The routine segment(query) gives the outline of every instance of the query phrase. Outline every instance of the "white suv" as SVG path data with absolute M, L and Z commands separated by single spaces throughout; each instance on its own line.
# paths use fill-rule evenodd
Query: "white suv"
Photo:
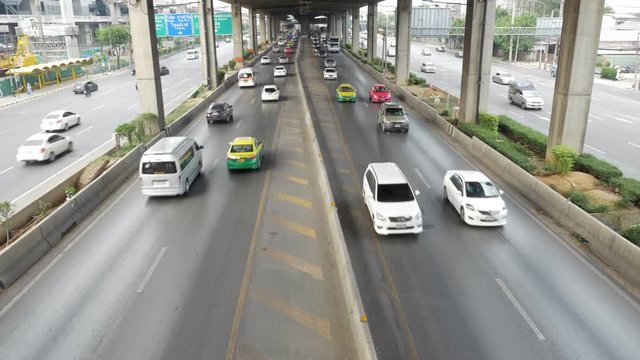
M 363 198 L 372 220 L 375 232 L 382 235 L 397 234 L 418 234 L 422 232 L 422 214 L 415 197 L 420 191 L 413 191 L 403 173 L 395 163 L 387 162 L 385 163 L 370 163 L 365 172 L 363 180 Z

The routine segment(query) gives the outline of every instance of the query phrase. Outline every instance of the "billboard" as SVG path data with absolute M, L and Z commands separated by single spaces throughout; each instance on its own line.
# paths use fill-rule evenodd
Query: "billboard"
M 182 13 L 180 14 L 155 14 L 156 37 L 162 37 L 200 36 L 199 14 L 195 13 Z M 214 23 L 216 35 L 232 35 L 232 17 L 230 12 L 214 12 Z

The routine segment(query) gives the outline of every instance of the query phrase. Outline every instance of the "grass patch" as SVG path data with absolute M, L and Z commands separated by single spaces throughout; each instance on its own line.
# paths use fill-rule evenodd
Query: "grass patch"
M 199 98 L 189 98 L 181 104 L 165 117 L 165 122 L 167 126 L 172 123 L 182 116 L 198 104 L 202 100 Z
M 606 183 L 611 183 L 612 180 L 616 178 L 621 178 L 623 175 L 622 171 L 615 166 L 590 154 L 582 153 L 576 159 L 574 166 L 574 170 L 588 173 L 600 180 Z
M 532 129 L 520 123 L 505 115 L 498 115 L 499 125 L 499 131 L 511 139 L 525 146 L 538 156 L 545 157 L 548 139 L 547 135 Z
M 606 212 L 609 210 L 608 206 L 595 204 L 591 201 L 582 193 L 576 190 L 572 190 L 567 197 L 568 200 L 588 213 L 601 213 Z

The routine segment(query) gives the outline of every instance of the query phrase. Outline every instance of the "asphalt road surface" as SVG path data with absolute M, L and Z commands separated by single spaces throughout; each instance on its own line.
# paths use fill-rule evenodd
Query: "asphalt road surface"
M 616 165 L 629 177 L 640 178 L 640 114 L 640 102 L 637 94 L 617 87 L 594 83 L 584 151 L 597 156 Z M 514 105 L 509 104 L 507 96 L 508 86 L 492 83 L 489 104 L 489 111 L 496 114 L 502 114 L 507 116 L 545 134 L 549 131 L 552 103 L 556 78 L 552 77 L 549 72 L 535 70 L 495 61 L 492 65 L 492 74 L 500 71 L 509 72 L 518 80 L 532 80 L 536 85 L 538 94 L 546 101 L 543 110 L 524 110 Z M 410 68 L 412 72 L 426 79 L 430 83 L 456 96 L 460 94 L 462 59 L 454 57 L 454 51 L 449 49 L 444 53 L 435 52 L 435 45 L 414 42 L 411 46 Z M 427 74 L 420 71 L 420 67 L 423 62 L 432 62 L 436 68 L 436 73 Z M 424 47 L 432 52 L 432 56 L 422 56 L 421 51 Z M 378 56 L 382 56 L 382 40 L 378 40 Z M 387 61 L 394 63 L 396 58 L 391 57 Z
M 125 72 L 97 80 L 100 89 L 89 97 L 73 94 L 71 89 L 58 91 L 10 106 L 0 109 L 0 201 L 8 200 L 13 201 L 54 174 L 61 171 L 102 144 L 111 141 L 113 132 L 117 125 L 132 120 L 138 112 L 138 95 L 135 88 L 135 77 Z M 70 137 L 74 143 L 73 153 L 64 154 L 52 163 L 28 164 L 18 163 L 15 156 L 18 147 L 30 136 L 40 131 L 40 121 L 47 113 L 59 109 L 66 109 L 80 114 L 82 123 L 62 134 Z M 169 67 L 170 75 L 161 77 L 165 110 L 172 110 L 188 97 L 203 81 L 201 59 L 187 61 L 185 52 L 181 52 L 160 61 L 160 64 Z M 222 43 L 218 49 L 219 63 L 224 64 L 231 58 L 232 48 L 230 44 Z
M 284 90 L 283 99 L 275 103 L 261 103 L 260 87 L 245 89 L 232 86 L 218 100 L 235 104 L 233 123 L 207 125 L 203 117 L 185 131 L 203 145 L 203 176 L 197 179 L 186 197 L 150 199 L 142 195 L 135 175 L 106 203 L 9 289 L 0 293 L 0 347 L 3 359 L 235 359 L 290 358 L 354 359 L 352 341 L 346 327 L 345 309 L 338 309 L 340 301 L 328 249 L 325 218 L 317 215 L 318 193 L 313 195 L 314 174 L 296 159 L 305 153 L 298 122 L 303 116 L 294 91 L 298 87 L 294 75 L 273 81 L 270 69 L 258 65 L 258 83 L 274 82 Z M 264 141 L 266 154 L 262 170 L 230 173 L 224 168 L 228 142 L 238 136 L 254 136 Z
M 380 359 L 634 359 L 640 350 L 635 334 L 640 325 L 640 305 L 587 259 L 543 224 L 506 189 L 505 199 L 509 213 L 509 223 L 501 228 L 476 228 L 463 225 L 456 211 L 442 199 L 444 173 L 452 169 L 475 169 L 474 164 L 464 158 L 438 135 L 438 130 L 409 109 L 410 130 L 407 134 L 397 133 L 384 134 L 376 127 L 376 112 L 380 105 L 367 102 L 367 90 L 376 81 L 343 55 L 336 55 L 338 81 L 323 81 L 320 74 L 321 65 L 306 45 L 302 59 L 303 85 L 307 90 L 321 145 L 357 280 Z M 375 234 L 361 195 L 362 176 L 369 162 L 396 161 L 414 188 L 421 191 L 418 200 L 423 213 L 425 231 L 419 236 L 380 236 Z M 339 83 L 352 83 L 359 92 L 357 103 L 337 103 L 335 89 Z

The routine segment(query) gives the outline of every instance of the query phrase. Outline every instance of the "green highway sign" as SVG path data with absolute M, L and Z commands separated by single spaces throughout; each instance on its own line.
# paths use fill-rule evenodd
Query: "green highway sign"
M 155 14 L 155 20 L 156 36 L 159 37 L 166 37 L 167 35 L 167 31 L 165 15 L 163 14 Z
M 200 29 L 199 18 L 199 14 L 195 13 L 193 15 L 192 13 L 193 29 L 193 35 L 196 36 L 200 36 Z
M 229 12 L 214 12 L 214 16 L 215 32 L 216 35 L 232 35 L 232 14 Z

